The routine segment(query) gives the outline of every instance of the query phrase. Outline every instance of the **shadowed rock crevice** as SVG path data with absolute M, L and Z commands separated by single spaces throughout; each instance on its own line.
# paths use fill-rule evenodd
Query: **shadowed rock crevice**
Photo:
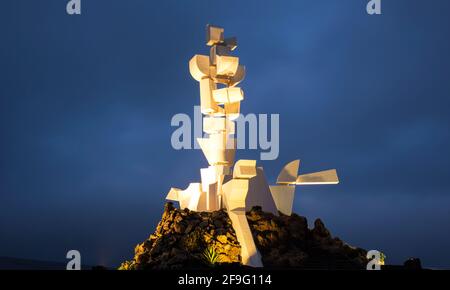
M 134 260 L 123 262 L 120 269 L 169 269 L 192 268 L 225 267 L 241 267 L 240 247 L 230 220 L 226 212 L 222 210 L 211 212 L 195 212 L 187 209 L 181 210 L 174 207 L 172 203 L 166 203 L 164 212 L 155 232 L 144 242 L 136 246 Z M 264 267 L 269 268 L 341 269 L 365 269 L 367 263 L 365 250 L 349 246 L 338 238 L 333 238 L 320 219 L 316 220 L 313 229 L 308 229 L 306 218 L 293 214 L 289 216 L 284 215 L 276 216 L 270 213 L 263 212 L 260 207 L 254 207 L 246 214 L 257 247 L 262 256 Z
M 363 249 L 350 246 L 345 243 L 337 237 L 333 238 L 330 232 L 320 219 L 316 219 L 313 230 L 308 228 L 307 219 L 294 213 L 290 216 L 283 215 L 275 216 L 273 214 L 264 212 L 258 207 L 253 207 L 251 211 L 246 214 L 258 249 L 261 253 L 265 268 L 293 268 L 316 269 L 365 269 L 367 262 L 366 256 L 367 251 Z

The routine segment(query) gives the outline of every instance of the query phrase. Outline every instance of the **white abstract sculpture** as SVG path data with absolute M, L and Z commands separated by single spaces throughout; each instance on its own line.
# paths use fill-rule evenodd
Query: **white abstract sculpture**
M 300 160 L 295 160 L 284 166 L 277 179 L 277 185 L 269 186 L 262 167 L 257 167 L 256 160 L 240 160 L 234 163 L 236 147 L 234 120 L 240 115 L 240 103 L 244 98 L 243 90 L 237 86 L 243 79 L 245 75 L 245 67 L 239 64 L 239 58 L 230 55 L 237 46 L 236 38 L 224 39 L 224 28 L 207 25 L 207 45 L 211 47 L 209 56 L 205 55 L 196 55 L 189 61 L 189 67 L 192 77 L 199 82 L 200 90 L 201 113 L 205 115 L 203 121 L 203 131 L 208 134 L 208 138 L 198 138 L 197 140 L 210 166 L 200 170 L 201 178 L 201 183 L 191 183 L 186 190 L 172 188 L 167 195 L 166 199 L 180 202 L 180 208 L 187 208 L 194 211 L 214 211 L 225 208 L 230 218 L 238 240 L 241 246 L 241 255 L 243 264 L 255 267 L 263 267 L 261 256 L 256 247 L 245 213 L 254 206 L 260 206 L 263 211 L 279 214 L 291 215 L 296 185 L 327 184 L 335 184 L 339 182 L 335 169 L 310 174 L 298 175 Z

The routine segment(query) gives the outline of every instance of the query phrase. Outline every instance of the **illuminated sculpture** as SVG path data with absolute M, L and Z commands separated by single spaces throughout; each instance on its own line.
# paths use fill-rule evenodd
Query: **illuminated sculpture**
M 335 169 L 302 175 L 298 175 L 300 160 L 295 160 L 284 166 L 277 179 L 277 185 L 269 186 L 262 167 L 257 167 L 256 160 L 240 160 L 234 163 L 236 147 L 234 120 L 240 116 L 240 102 L 245 98 L 242 89 L 236 86 L 243 80 L 245 73 L 245 67 L 239 64 L 239 58 L 230 54 L 237 46 L 236 38 L 224 38 L 224 28 L 207 25 L 207 44 L 210 48 L 210 55 L 196 55 L 189 61 L 189 67 L 192 77 L 200 83 L 200 90 L 201 112 L 204 116 L 203 121 L 203 131 L 208 134 L 208 138 L 198 138 L 197 140 L 210 166 L 200 170 L 202 183 L 191 183 L 185 191 L 177 188 L 171 188 L 166 199 L 180 202 L 180 208 L 186 208 L 196 211 L 213 211 L 226 208 L 241 247 L 242 264 L 257 267 L 263 267 L 261 257 L 254 242 L 246 216 L 246 212 L 254 206 L 260 206 L 263 211 L 279 214 L 291 215 L 296 185 L 309 184 L 335 184 L 339 182 Z

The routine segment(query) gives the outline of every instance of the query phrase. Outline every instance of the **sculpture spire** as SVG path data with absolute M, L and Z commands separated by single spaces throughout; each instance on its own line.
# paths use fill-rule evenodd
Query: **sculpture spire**
M 210 48 L 210 55 L 195 55 L 189 62 L 189 70 L 193 78 L 199 82 L 201 112 L 203 116 L 203 130 L 208 136 L 197 140 L 210 166 L 200 169 L 201 177 L 201 183 L 191 183 L 186 190 L 171 188 L 166 198 L 170 200 L 179 201 L 181 207 L 196 211 L 213 211 L 225 208 L 230 218 L 238 240 L 241 246 L 241 255 L 243 264 L 256 267 L 263 267 L 261 257 L 253 240 L 246 216 L 246 210 L 250 210 L 254 206 L 260 206 L 263 211 L 270 212 L 277 216 L 280 212 L 287 215 L 291 215 L 295 190 L 295 186 L 301 184 L 334 184 L 339 182 L 335 170 L 330 170 L 298 176 L 299 160 L 294 161 L 285 166 L 277 180 L 277 185 L 269 186 L 262 167 L 257 167 L 256 160 L 241 160 L 234 162 L 236 149 L 235 128 L 235 121 L 240 115 L 240 104 L 244 99 L 243 90 L 237 86 L 245 77 L 245 67 L 239 63 L 239 58 L 231 55 L 237 46 L 237 38 L 224 38 L 224 28 L 207 25 L 206 30 L 206 43 Z

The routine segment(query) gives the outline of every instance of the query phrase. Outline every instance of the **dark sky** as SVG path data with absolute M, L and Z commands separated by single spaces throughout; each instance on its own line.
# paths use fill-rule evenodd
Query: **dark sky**
M 80 249 L 83 263 L 114 266 L 132 257 L 134 246 L 152 233 L 162 213 L 165 195 L 171 186 L 184 188 L 191 182 L 200 180 L 199 169 L 208 164 L 199 150 L 174 151 L 170 144 L 172 116 L 177 113 L 193 114 L 193 106 L 199 104 L 198 83 L 190 77 L 187 64 L 192 55 L 206 52 L 204 27 L 208 22 L 223 26 L 227 35 L 239 37 L 236 53 L 247 68 L 247 77 L 242 84 L 246 97 L 242 105 L 243 113 L 280 113 L 280 155 L 277 160 L 260 162 L 272 183 L 285 163 L 298 158 L 302 160 L 301 173 L 337 167 L 341 180 L 339 186 L 297 187 L 294 210 L 312 222 L 319 216 L 334 234 L 351 244 L 385 252 L 390 263 L 400 263 L 411 256 L 420 257 L 425 266 L 450 268 L 450 79 L 450 2 L 446 0 L 422 1 L 402 0 L 382 0 L 383 16 L 368 16 L 365 10 L 366 0 L 250 1 L 154 1 L 82 0 L 82 16 L 66 15 L 64 0 L 5 0 L 0 6 L 0 256 L 6 256 L 61 261 L 69 249 Z M 259 158 L 259 150 L 238 152 L 240 158 Z

